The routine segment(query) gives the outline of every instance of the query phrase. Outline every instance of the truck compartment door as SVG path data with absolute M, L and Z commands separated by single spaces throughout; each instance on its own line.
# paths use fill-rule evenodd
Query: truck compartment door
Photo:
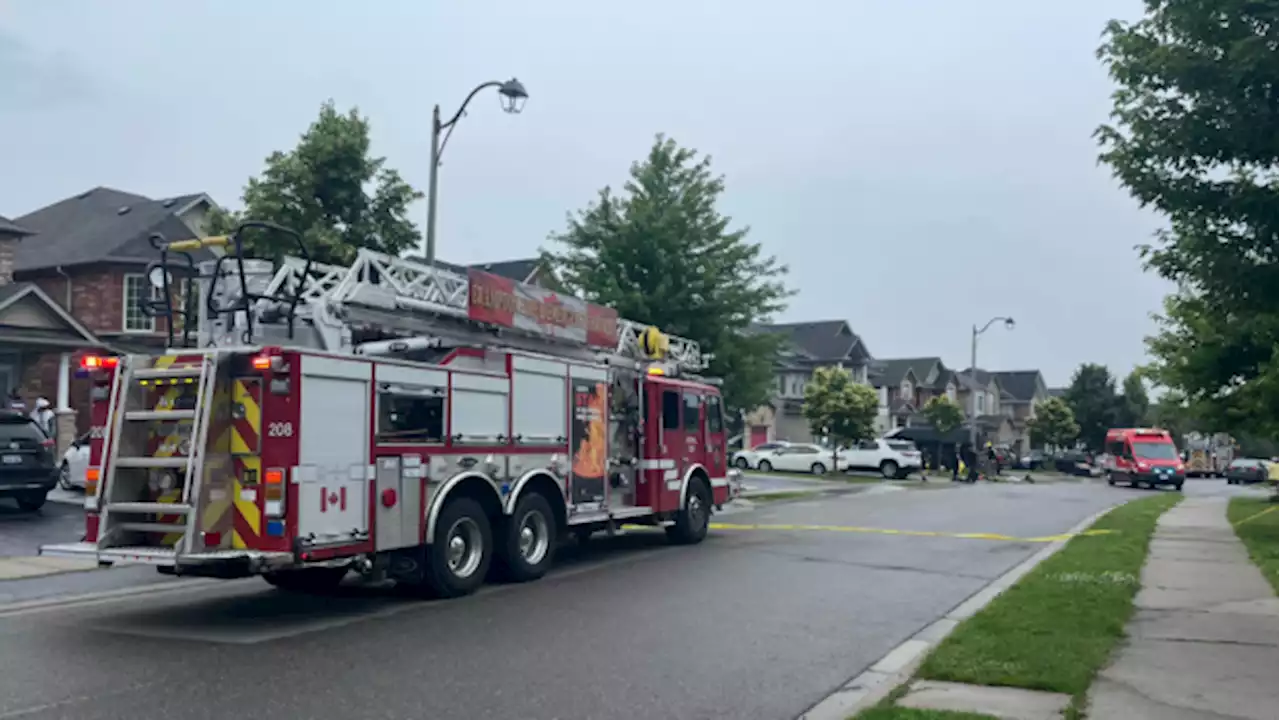
M 298 486 L 298 538 L 319 545 L 361 541 L 368 538 L 369 527 L 368 500 L 372 468 L 370 464 L 370 384 L 372 380 L 372 365 L 368 362 L 309 356 L 302 356 L 301 413 L 299 445 L 299 466 L 295 475 Z

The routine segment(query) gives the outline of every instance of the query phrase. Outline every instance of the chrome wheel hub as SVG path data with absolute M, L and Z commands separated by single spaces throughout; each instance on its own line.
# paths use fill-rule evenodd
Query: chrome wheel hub
M 521 558 L 530 565 L 536 565 L 544 559 L 550 547 L 547 519 L 539 512 L 529 512 L 521 518 L 518 528 L 518 547 Z
M 480 566 L 484 551 L 482 534 L 478 525 L 473 519 L 463 517 L 454 522 L 447 535 L 446 546 L 447 563 L 451 573 L 460 578 L 470 577 Z

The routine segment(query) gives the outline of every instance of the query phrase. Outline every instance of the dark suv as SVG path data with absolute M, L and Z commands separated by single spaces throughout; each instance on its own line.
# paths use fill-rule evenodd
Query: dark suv
M 27 415 L 11 411 L 0 411 L 0 498 L 13 498 L 21 509 L 29 511 L 38 510 L 45 504 L 48 492 L 57 484 L 58 470 L 54 456 L 54 441 Z

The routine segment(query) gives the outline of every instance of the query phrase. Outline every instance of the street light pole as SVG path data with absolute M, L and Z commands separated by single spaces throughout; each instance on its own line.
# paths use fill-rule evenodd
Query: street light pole
M 456 124 L 463 115 L 469 103 L 480 91 L 492 87 L 497 87 L 504 112 L 512 114 L 520 113 L 529 95 L 523 86 L 516 78 L 506 81 L 489 81 L 476 86 L 467 96 L 455 114 L 446 122 L 441 122 L 441 110 L 438 104 L 433 107 L 432 121 L 429 177 L 428 182 L 425 260 L 429 264 L 434 264 L 436 255 L 436 240 L 435 233 L 437 213 L 438 179 L 438 170 L 444 148 Z
M 1015 321 L 1010 317 L 997 316 L 992 318 L 980 328 L 976 324 L 972 326 L 971 347 L 970 379 L 972 385 L 970 389 L 970 444 L 976 458 L 978 452 L 977 448 L 978 436 L 977 419 L 978 415 L 977 408 L 977 348 L 979 336 L 986 331 L 996 322 L 1003 321 L 1007 329 L 1012 330 L 1015 326 Z

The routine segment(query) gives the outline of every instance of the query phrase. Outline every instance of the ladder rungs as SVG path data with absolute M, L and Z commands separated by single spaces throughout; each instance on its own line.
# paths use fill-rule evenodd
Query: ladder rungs
M 180 420 L 193 420 L 195 417 L 195 410 L 141 410 L 129 411 L 124 414 L 124 419 L 129 421 Z
M 186 529 L 185 525 L 179 524 L 140 522 L 123 522 L 114 526 L 121 530 L 127 531 L 172 534 L 180 534 L 185 533 Z
M 190 459 L 184 455 L 177 457 L 119 457 L 114 460 L 116 468 L 162 468 L 185 469 Z
M 172 515 L 185 515 L 191 510 L 190 504 L 176 503 L 142 502 L 119 502 L 107 504 L 106 510 L 115 513 Z
M 201 373 L 201 366 L 185 366 L 175 368 L 173 367 L 160 369 L 158 368 L 143 368 L 135 370 L 131 373 L 134 379 L 161 379 L 195 377 L 199 377 Z

